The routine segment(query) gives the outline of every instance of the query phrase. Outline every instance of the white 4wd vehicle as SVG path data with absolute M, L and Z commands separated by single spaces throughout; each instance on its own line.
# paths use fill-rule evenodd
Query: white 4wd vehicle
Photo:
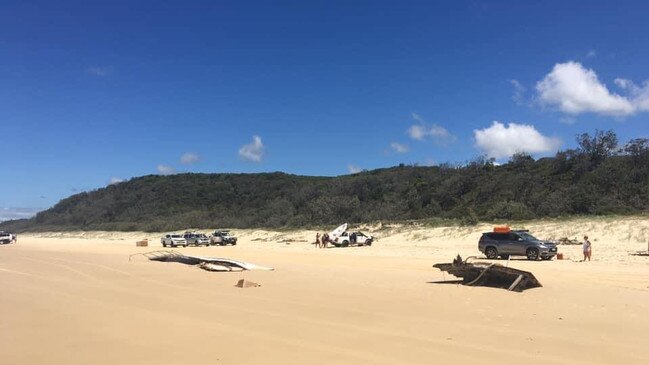
M 17 236 L 8 232 L 2 231 L 0 231 L 0 244 L 4 244 L 15 243 L 17 240 Z
M 356 245 L 361 246 L 365 245 L 370 246 L 374 240 L 373 236 L 369 236 L 360 231 L 352 232 L 345 231 L 339 236 L 335 238 L 333 242 L 334 246 L 339 247 L 346 247 L 350 245 Z
M 167 234 L 161 238 L 161 242 L 164 248 L 165 247 L 169 246 L 173 247 L 180 246 L 186 247 L 187 246 L 187 242 L 185 238 L 181 235 L 179 234 Z
M 233 245 L 236 245 L 237 241 L 237 237 L 236 237 L 232 235 L 231 234 L 229 230 L 220 230 L 222 231 L 217 230 L 211 235 L 210 239 L 210 243 L 212 244 L 216 244 L 224 246 L 225 245 L 229 244 Z

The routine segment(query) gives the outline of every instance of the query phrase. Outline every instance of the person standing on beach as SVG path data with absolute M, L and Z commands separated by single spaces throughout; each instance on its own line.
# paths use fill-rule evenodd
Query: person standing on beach
M 320 234 L 319 231 L 316 235 L 316 239 L 315 242 L 316 248 L 319 248 L 321 244 L 320 241 Z
M 586 261 L 587 258 L 589 262 L 591 260 L 592 248 L 591 242 L 588 240 L 588 236 L 584 236 L 583 249 L 584 258 L 583 261 Z

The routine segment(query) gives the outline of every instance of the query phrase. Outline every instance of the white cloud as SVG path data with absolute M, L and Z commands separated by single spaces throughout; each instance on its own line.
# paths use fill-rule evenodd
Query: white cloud
M 108 185 L 112 185 L 120 183 L 126 181 L 123 179 L 115 177 L 111 177 L 108 183 Z
M 409 151 L 409 146 L 404 144 L 401 144 L 396 142 L 392 142 L 390 145 L 391 148 L 394 152 L 399 153 L 401 154 L 406 153 Z
M 362 172 L 362 169 L 358 166 L 351 164 L 349 166 L 348 164 L 348 169 L 349 173 L 354 174 Z
M 456 138 L 446 129 L 436 124 L 427 125 L 421 116 L 415 113 L 411 113 L 413 119 L 419 123 L 410 126 L 406 132 L 412 139 L 422 141 L 428 138 L 439 144 L 443 144 L 455 141 Z
M 645 81 L 642 86 L 637 86 L 633 81 L 626 79 L 621 78 L 617 78 L 613 81 L 619 88 L 624 90 L 629 93 L 629 97 L 632 103 L 638 111 L 649 111 L 649 81 Z
M 560 123 L 567 124 L 567 125 L 571 125 L 575 123 L 576 123 L 577 120 L 573 117 L 569 116 L 564 116 L 559 119 Z
M 509 157 L 518 152 L 523 152 L 532 154 L 537 153 L 556 151 L 561 146 L 561 141 L 557 138 L 544 136 L 536 130 L 534 126 L 530 125 L 511 123 L 507 126 L 495 120 L 490 127 L 480 130 L 474 130 L 474 137 L 478 148 L 490 157 L 498 158 Z
M 243 145 L 239 150 L 239 156 L 243 159 L 248 161 L 259 162 L 263 159 L 265 147 L 262 142 L 261 137 L 254 135 L 252 143 Z
M 199 154 L 188 152 L 186 152 L 181 156 L 180 161 L 183 164 L 188 165 L 196 163 L 200 158 Z
M 113 71 L 110 67 L 105 67 L 93 66 L 86 69 L 86 72 L 95 76 L 104 77 L 108 75 Z
M 432 158 L 426 158 L 422 164 L 424 166 L 431 167 L 436 165 L 436 161 Z
M 414 120 L 419 122 L 421 123 L 425 123 L 425 122 L 422 117 L 418 114 L 414 112 L 411 112 L 411 115 Z
M 599 80 L 596 73 L 591 69 L 584 68 L 580 63 L 572 61 L 555 65 L 552 71 L 536 84 L 539 101 L 544 105 L 555 107 L 564 112 L 573 115 L 590 112 L 599 114 L 617 116 L 624 116 L 632 114 L 641 109 L 644 101 L 640 92 L 634 100 L 609 91 L 607 87 Z M 628 80 L 619 79 L 615 84 L 626 86 Z
M 176 170 L 172 167 L 167 165 L 163 165 L 161 164 L 157 166 L 157 170 L 159 174 L 164 175 L 168 175 L 175 174 L 176 172 Z
M 37 213 L 43 209 L 41 208 L 31 208 L 9 207 L 0 208 L 0 222 L 9 220 L 20 219 L 25 219 L 33 217 Z
M 513 79 L 509 81 L 513 87 L 514 90 L 512 96 L 512 100 L 517 104 L 522 104 L 524 98 L 525 88 L 518 80 L 514 79 Z
M 426 134 L 425 126 L 421 125 L 412 125 L 407 131 L 408 135 L 413 139 L 419 140 L 423 140 L 425 138 Z

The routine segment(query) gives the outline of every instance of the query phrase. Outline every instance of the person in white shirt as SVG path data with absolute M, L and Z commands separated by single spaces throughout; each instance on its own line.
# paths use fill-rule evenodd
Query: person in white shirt
M 586 261 L 587 258 L 589 262 L 591 260 L 592 248 L 591 242 L 588 240 L 588 236 L 584 236 L 583 249 L 584 258 L 583 261 Z

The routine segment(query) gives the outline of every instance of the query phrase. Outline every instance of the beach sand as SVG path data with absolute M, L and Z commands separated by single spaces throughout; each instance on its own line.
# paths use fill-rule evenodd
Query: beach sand
M 649 239 L 649 219 L 642 217 L 540 221 L 525 226 L 540 238 L 580 237 L 587 233 L 593 243 L 593 262 L 581 262 L 581 246 L 559 246 L 568 259 L 532 262 L 520 258 L 498 262 L 533 272 L 544 287 L 516 293 L 500 289 L 433 283 L 454 278 L 431 267 L 436 262 L 449 262 L 457 255 L 478 255 L 477 239 L 492 226 L 427 228 L 420 225 L 372 225 L 363 230 L 380 237 L 372 247 L 317 249 L 309 243 L 315 239 L 315 231 L 277 232 L 258 230 L 236 230 L 238 246 L 177 248 L 183 253 L 236 259 L 273 267 L 275 271 L 215 273 L 176 263 L 152 262 L 131 254 L 161 249 L 159 234 L 100 232 L 23 234 L 17 244 L 0 246 L 0 364 L 403 364 L 431 364 L 451 361 L 462 364 L 647 364 L 649 351 L 649 257 L 628 256 L 629 251 L 646 250 Z M 241 278 L 261 284 L 258 288 L 237 288 L 233 286 Z M 135 247 L 135 241 L 148 237 L 151 247 Z

